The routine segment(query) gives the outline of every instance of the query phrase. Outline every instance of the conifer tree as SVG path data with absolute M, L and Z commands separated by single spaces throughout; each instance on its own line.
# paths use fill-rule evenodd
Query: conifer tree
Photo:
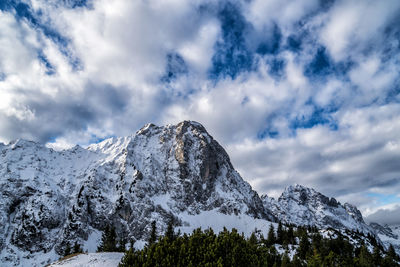
M 169 240 L 169 241 L 173 241 L 175 236 L 174 231 L 173 223 L 173 219 L 171 219 L 168 224 L 167 229 L 165 235 Z
M 382 257 L 379 249 L 376 245 L 373 250 L 373 252 L 372 256 L 374 265 L 379 266 L 382 260 Z
M 272 246 L 271 245 L 275 244 L 276 241 L 274 227 L 272 223 L 271 222 L 269 229 L 269 230 L 267 238 L 267 242 L 268 246 Z
M 359 259 L 359 264 L 362 266 L 373 266 L 372 262 L 372 258 L 370 252 L 369 254 L 368 248 L 364 245 L 362 245 L 360 250 Z
M 255 233 L 256 232 L 252 232 L 251 237 L 250 235 L 249 241 L 250 245 L 255 246 L 258 244 L 258 239 Z
M 156 231 L 156 221 L 152 221 L 151 226 L 151 231 L 150 236 L 148 242 L 149 246 L 150 245 L 156 242 L 157 238 Z
M 299 247 L 297 251 L 298 255 L 301 259 L 305 259 L 307 254 L 309 251 L 311 247 L 310 242 L 309 243 L 307 232 L 303 233 L 300 240 Z
M 124 238 L 120 238 L 119 242 L 118 243 L 118 251 L 123 252 L 125 252 L 126 248 L 127 240 Z
M 295 240 L 294 235 L 293 226 L 291 225 L 289 225 L 288 230 L 286 234 L 287 239 L 289 244 L 295 244 Z
M 286 251 L 282 257 L 281 267 L 289 267 L 291 266 L 291 262 L 289 257 Z
M 393 245 L 391 243 L 388 249 L 387 254 L 387 255 L 392 258 L 394 259 L 398 259 L 399 258 L 394 249 Z
M 73 247 L 73 254 L 80 253 L 84 252 L 83 251 L 79 243 L 76 241 Z
M 64 251 L 64 255 L 62 256 L 67 256 L 71 254 L 71 248 L 69 242 L 68 242 L 66 246 Z
M 278 223 L 277 234 L 276 241 L 278 244 L 282 244 L 283 242 L 284 236 L 284 232 L 283 227 L 281 222 Z
M 97 249 L 98 252 L 109 252 L 118 251 L 117 245 L 116 232 L 114 227 L 110 227 L 109 225 L 106 225 L 104 232 L 102 233 L 101 242 Z

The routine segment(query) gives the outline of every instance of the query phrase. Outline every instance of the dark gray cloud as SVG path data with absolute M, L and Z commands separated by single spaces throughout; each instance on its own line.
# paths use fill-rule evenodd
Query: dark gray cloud
M 383 224 L 394 225 L 400 225 L 400 205 L 397 205 L 391 209 L 379 209 L 375 212 L 366 217 L 367 222 L 375 222 L 385 225 Z
M 254 0 L 250 1 L 156 1 L 46 1 L 24 2 L 13 0 L 0 4 L 0 138 L 4 142 L 17 138 L 31 139 L 63 147 L 78 143 L 84 145 L 107 136 L 131 134 L 147 122 L 163 124 L 188 119 L 200 121 L 228 151 L 234 164 L 259 192 L 277 196 L 287 184 L 298 183 L 314 187 L 324 193 L 358 205 L 367 216 L 381 207 L 368 193 L 378 191 L 385 194 L 394 194 L 400 190 L 400 170 L 397 163 L 400 159 L 400 89 L 400 32 L 399 23 L 400 2 L 395 0 L 383 1 Z

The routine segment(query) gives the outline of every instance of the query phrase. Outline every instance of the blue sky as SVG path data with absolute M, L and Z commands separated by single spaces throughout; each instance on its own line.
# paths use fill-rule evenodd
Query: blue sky
M 188 119 L 200 121 L 227 150 L 235 167 L 258 192 L 278 196 L 285 186 L 296 183 L 312 187 L 330 196 L 358 205 L 364 214 L 375 220 L 386 218 L 384 222 L 399 223 L 400 161 L 400 2 L 396 0 L 376 1 L 259 0 L 245 1 L 174 0 L 158 1 L 108 1 L 104 0 L 80 1 L 13 0 L 0 2 L 0 141 L 5 142 L 18 138 L 35 140 L 61 148 L 78 144 L 85 145 L 107 137 L 128 135 L 147 123 L 166 124 Z

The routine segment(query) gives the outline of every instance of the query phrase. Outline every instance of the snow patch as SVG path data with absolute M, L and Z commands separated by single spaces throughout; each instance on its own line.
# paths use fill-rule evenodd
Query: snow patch
M 115 252 L 104 252 L 100 253 L 95 253 L 81 254 L 49 265 L 49 267 L 84 267 L 82 266 L 89 267 L 117 267 L 121 260 L 124 254 Z

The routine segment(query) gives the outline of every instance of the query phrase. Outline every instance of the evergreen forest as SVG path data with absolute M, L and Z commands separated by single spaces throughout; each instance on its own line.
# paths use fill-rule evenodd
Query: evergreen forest
M 235 229 L 229 230 L 225 229 L 217 234 L 211 228 L 204 230 L 197 228 L 190 234 L 175 233 L 172 222 L 168 226 L 167 230 L 163 236 L 156 236 L 156 223 L 153 221 L 151 233 L 148 240 L 148 244 L 141 250 L 135 250 L 132 241 L 130 249 L 126 251 L 119 267 L 140 266 L 175 266 L 189 267 L 200 266 L 214 267 L 231 266 L 243 266 L 247 267 L 256 266 L 276 267 L 303 266 L 358 266 L 362 267 L 377 266 L 399 266 L 400 259 L 391 245 L 386 251 L 383 246 L 377 242 L 374 236 L 356 232 L 349 232 L 345 235 L 332 229 L 334 233 L 331 237 L 323 237 L 318 229 L 311 227 L 305 227 L 283 226 L 280 222 L 275 230 L 272 223 L 266 238 L 259 231 L 255 230 L 248 239 Z M 348 238 L 359 239 L 357 245 L 353 245 Z M 114 251 L 122 251 L 116 245 Z M 107 240 L 107 236 L 103 235 L 103 242 Z M 108 235 L 111 232 L 108 227 Z M 111 242 L 109 237 L 107 242 Z M 117 244 L 114 239 L 113 244 Z M 99 248 L 105 245 L 101 244 Z

